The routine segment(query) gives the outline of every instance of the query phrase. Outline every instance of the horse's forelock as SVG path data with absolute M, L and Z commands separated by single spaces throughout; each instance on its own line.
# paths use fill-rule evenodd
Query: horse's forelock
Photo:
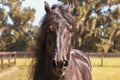
M 47 13 L 43 21 L 42 27 L 46 27 L 45 26 L 47 27 L 51 25 L 52 24 L 53 26 L 54 23 L 59 24 L 64 18 L 64 22 L 66 19 L 67 24 L 71 25 L 70 28 L 72 25 L 72 30 L 75 30 L 76 26 L 76 21 L 75 20 L 70 13 L 69 14 L 65 6 L 55 6 L 55 5 L 52 7 L 53 9 L 51 12 Z M 56 10 L 53 8 L 58 8 Z M 68 27 L 69 27 L 69 26 L 68 25 Z

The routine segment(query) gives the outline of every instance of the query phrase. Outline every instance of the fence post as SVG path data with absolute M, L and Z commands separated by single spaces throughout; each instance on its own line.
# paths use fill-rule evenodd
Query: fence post
M 14 57 L 14 63 L 16 66 L 16 62 L 17 52 L 15 52 Z
M 103 67 L 103 55 L 101 53 L 101 67 Z
M 2 69 L 4 65 L 3 61 L 3 58 L 1 58 L 1 67 Z
M 10 60 L 11 56 L 12 55 L 8 54 L 8 65 L 10 68 Z

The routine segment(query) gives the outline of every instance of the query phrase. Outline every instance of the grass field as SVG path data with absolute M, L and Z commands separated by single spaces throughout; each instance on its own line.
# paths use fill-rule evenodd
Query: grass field
M 92 58 L 94 57 L 90 58 L 92 63 L 92 72 L 93 80 L 120 80 L 120 58 L 104 58 L 104 66 L 102 67 L 100 66 L 101 62 L 100 58 Z M 9 75 L 5 76 L 2 78 L 0 80 L 28 80 L 29 73 L 28 75 L 29 64 L 31 60 L 32 59 L 17 59 L 17 63 L 16 67 L 19 69 L 13 73 Z M 7 71 L 8 68 L 7 68 L 3 70 L 0 69 L 0 72 Z
M 120 80 L 120 58 L 104 58 L 103 61 L 104 59 L 103 67 L 101 67 L 101 59 L 99 58 L 91 58 L 92 66 L 93 66 L 92 70 L 93 80 Z

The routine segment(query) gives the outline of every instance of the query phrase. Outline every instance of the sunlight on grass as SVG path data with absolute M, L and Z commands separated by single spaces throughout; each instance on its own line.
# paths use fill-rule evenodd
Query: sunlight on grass
M 90 57 L 93 66 L 92 69 L 93 80 L 120 80 L 120 58 L 104 58 L 104 65 L 103 67 L 99 66 L 101 65 L 101 59 L 96 57 L 92 57 L 91 59 Z M 16 66 L 18 67 L 18 70 L 15 72 L 9 75 L 5 76 L 5 77 L 0 79 L 1 80 L 28 80 L 29 72 L 28 74 L 29 66 L 29 65 L 31 61 L 32 60 L 28 58 L 28 59 L 26 58 L 22 59 L 24 58 L 20 58 L 16 60 L 18 61 L 17 62 Z
M 28 80 L 29 72 L 29 66 L 31 65 L 29 65 L 31 61 L 31 59 L 29 58 L 23 58 L 25 59 L 21 58 L 18 58 L 16 64 L 17 62 L 16 67 L 19 69 L 17 71 L 0 79 L 1 80 Z M 8 67 L 6 68 L 5 69 L 4 71 L 7 71 Z M 1 71 L 3 71 L 2 69 Z
M 120 67 L 120 58 L 103 58 L 103 63 L 104 67 L 108 67 L 106 66 L 111 67 Z M 91 61 L 93 66 L 100 66 L 101 64 L 101 58 L 95 57 L 90 58 Z
M 103 67 L 101 67 L 101 58 L 93 57 L 91 59 L 90 57 L 92 64 L 93 68 L 92 69 L 93 80 L 120 80 L 120 58 L 103 58 L 104 63 L 103 61 Z
M 18 66 L 29 66 L 29 65 L 31 62 L 31 58 L 18 58 L 16 64 Z
M 19 67 L 17 71 L 11 74 L 6 76 L 6 77 L 0 79 L 1 80 L 28 80 L 28 67 L 24 67 L 24 68 Z
M 93 67 L 92 73 L 93 75 L 93 80 L 120 80 L 120 67 Z

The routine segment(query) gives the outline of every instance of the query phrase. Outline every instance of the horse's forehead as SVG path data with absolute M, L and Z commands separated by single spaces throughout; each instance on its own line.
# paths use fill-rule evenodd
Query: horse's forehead
M 63 5 L 54 5 L 50 8 L 54 11 L 57 10 L 61 10 L 59 11 L 63 10 L 66 10 L 66 7 Z
M 61 20 L 63 19 L 56 21 L 55 22 L 54 20 L 48 28 L 52 31 L 58 31 L 56 32 L 60 31 L 64 31 L 64 28 L 66 30 L 69 25 L 66 20 Z

